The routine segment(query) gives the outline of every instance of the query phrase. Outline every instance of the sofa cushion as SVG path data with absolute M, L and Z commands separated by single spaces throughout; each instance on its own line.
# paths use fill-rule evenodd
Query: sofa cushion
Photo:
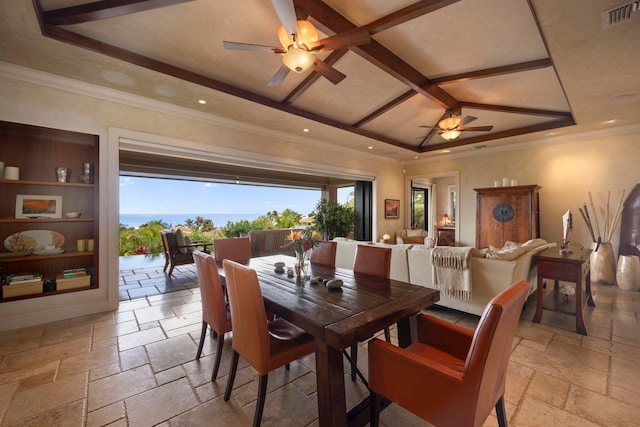
M 407 238 L 416 237 L 423 237 L 424 230 L 418 229 L 414 230 L 412 229 L 408 229 L 407 228 L 406 233 Z M 405 241 L 406 243 L 406 238 Z

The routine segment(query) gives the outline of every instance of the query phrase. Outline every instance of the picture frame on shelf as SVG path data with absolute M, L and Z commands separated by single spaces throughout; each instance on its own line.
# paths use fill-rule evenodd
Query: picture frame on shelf
M 30 218 L 62 218 L 62 196 L 42 195 L 17 195 L 16 199 L 15 218 L 19 219 Z
M 385 199 L 385 219 L 399 219 L 400 200 L 391 199 Z

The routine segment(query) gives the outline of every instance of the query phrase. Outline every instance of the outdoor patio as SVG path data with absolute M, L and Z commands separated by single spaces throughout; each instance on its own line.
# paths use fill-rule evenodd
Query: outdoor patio
M 198 288 L 196 270 L 193 264 L 177 266 L 170 277 L 163 270 L 165 256 L 161 255 L 145 255 L 125 256 L 119 257 L 119 298 L 121 302 L 145 297 L 194 288 Z

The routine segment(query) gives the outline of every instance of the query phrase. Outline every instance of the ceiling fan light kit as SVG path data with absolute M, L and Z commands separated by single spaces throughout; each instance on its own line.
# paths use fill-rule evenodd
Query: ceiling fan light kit
M 315 60 L 314 56 L 307 51 L 294 45 L 289 47 L 287 53 L 282 56 L 282 60 L 285 65 L 290 69 L 295 72 L 300 73 L 305 71 L 310 68 L 313 64 Z
M 440 136 L 444 139 L 449 141 L 454 140 L 460 136 L 460 131 L 453 129 L 451 130 L 446 130 L 440 133 Z
M 313 43 L 317 42 L 319 38 L 318 31 L 312 23 L 306 20 L 297 20 L 298 30 L 298 34 L 299 40 L 296 41 L 306 46 L 307 47 Z M 280 25 L 278 29 L 278 36 L 281 44 L 286 49 L 293 44 L 293 38 L 295 38 L 295 34 L 288 34 L 283 25 Z

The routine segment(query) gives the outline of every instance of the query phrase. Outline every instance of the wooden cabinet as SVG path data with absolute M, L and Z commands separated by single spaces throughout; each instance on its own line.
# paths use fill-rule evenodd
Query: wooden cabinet
M 0 179 L 0 270 L 2 283 L 7 275 L 24 272 L 41 274 L 44 280 L 43 292 L 0 299 L 3 302 L 18 299 L 50 295 L 65 292 L 79 291 L 98 287 L 99 207 L 98 183 L 99 177 L 99 136 L 93 135 L 0 121 L 0 160 L 7 166 L 19 167 L 19 180 Z M 64 244 L 54 250 L 44 250 L 39 255 L 19 250 L 9 251 L 6 242 L 8 237 L 31 230 L 28 236 L 51 235 L 64 236 Z M 49 209 L 46 214 L 25 215 L 27 218 L 16 218 L 16 205 L 19 194 L 46 200 L 51 199 L 61 203 L 56 210 Z M 82 287 L 64 286 L 54 287 L 54 281 L 64 270 L 73 268 L 84 269 L 91 274 L 88 280 L 84 281 Z M 69 182 L 57 182 L 56 167 L 71 168 Z M 91 163 L 92 179 L 80 178 L 84 173 L 84 163 Z M 94 249 L 84 247 L 85 251 L 78 252 L 76 244 L 78 240 L 83 240 Z M 65 217 L 66 212 L 80 212 L 78 219 Z M 58 219 L 56 211 L 62 214 Z
M 436 228 L 437 246 L 455 246 L 455 227 L 441 226 L 437 226 Z
M 490 246 L 502 247 L 506 241 L 524 242 L 530 239 L 539 237 L 540 233 L 539 226 L 539 186 L 535 185 L 474 189 L 477 193 L 476 229 L 476 247 L 483 248 Z

